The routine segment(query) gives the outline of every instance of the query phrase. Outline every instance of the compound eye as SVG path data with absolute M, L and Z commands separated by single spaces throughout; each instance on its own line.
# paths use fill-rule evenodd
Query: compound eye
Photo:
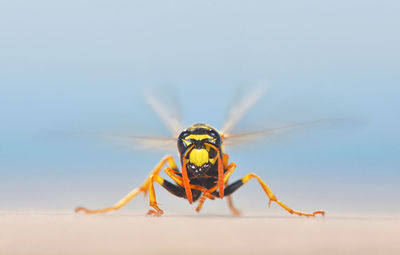
M 215 138 L 211 138 L 213 139 L 208 139 L 208 141 L 207 142 L 212 144 L 216 144 L 217 143 L 217 139 Z
M 187 140 L 186 139 L 187 136 L 191 134 L 185 130 L 179 136 L 177 141 L 178 151 L 182 154 L 191 143 Z
M 179 138 L 177 142 L 178 150 L 181 154 L 186 148 L 186 146 L 184 142 L 180 139 Z
M 186 138 L 185 137 L 189 135 L 189 131 L 188 133 L 185 129 L 185 131 L 181 132 L 178 138 L 178 140 L 182 140 Z
M 209 142 L 213 144 L 218 145 L 220 142 L 220 135 L 214 130 L 210 129 L 209 132 L 210 136 L 214 137 L 212 138 L 214 139 L 210 139 Z

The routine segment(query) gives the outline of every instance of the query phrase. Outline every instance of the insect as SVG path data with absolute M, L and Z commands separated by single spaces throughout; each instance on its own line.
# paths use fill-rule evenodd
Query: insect
M 256 92 L 240 104 L 231 113 L 226 124 L 223 133 L 207 124 L 195 124 L 182 131 L 175 139 L 177 145 L 180 158 L 180 169 L 172 156 L 165 156 L 154 168 L 141 186 L 134 189 L 113 206 L 101 209 L 92 210 L 82 207 L 77 207 L 75 211 L 90 214 L 103 213 L 119 209 L 140 193 L 148 193 L 150 206 L 153 208 L 148 211 L 148 215 L 159 216 L 163 214 L 163 210 L 159 208 L 154 187 L 156 184 L 160 185 L 172 194 L 178 197 L 185 199 L 191 204 L 197 201 L 199 201 L 195 211 L 199 212 L 207 199 L 213 200 L 216 198 L 227 198 L 229 207 L 232 213 L 236 215 L 241 213 L 233 206 L 231 195 L 246 183 L 252 179 L 256 179 L 264 191 L 269 200 L 269 206 L 273 201 L 290 213 L 295 215 L 313 217 L 319 214 L 324 215 L 324 211 L 315 211 L 311 213 L 300 212 L 292 209 L 278 199 L 274 194 L 269 187 L 259 176 L 254 173 L 249 173 L 240 179 L 230 184 L 228 182 L 237 165 L 233 162 L 229 162 L 229 155 L 223 151 L 224 142 L 230 139 L 271 133 L 299 126 L 311 124 L 309 123 L 301 123 L 295 125 L 235 135 L 228 135 L 225 131 L 231 130 L 233 125 L 238 121 L 258 98 L 261 93 Z M 150 105 L 164 118 L 172 129 L 176 130 L 176 121 L 166 115 L 163 108 L 154 101 L 149 101 Z M 160 176 L 162 169 L 172 181 L 167 180 Z

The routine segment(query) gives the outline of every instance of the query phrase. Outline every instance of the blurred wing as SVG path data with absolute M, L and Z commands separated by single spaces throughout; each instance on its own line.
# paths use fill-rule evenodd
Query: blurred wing
M 169 108 L 168 106 L 161 103 L 161 99 L 159 100 L 158 101 L 155 97 L 148 95 L 146 97 L 147 104 L 148 103 L 160 118 L 164 124 L 168 127 L 173 137 L 178 137 L 180 133 L 184 128 L 184 126 L 181 120 L 181 116 L 179 108 L 177 105 L 178 100 L 175 98 L 170 100 Z
M 338 121 L 338 119 L 326 119 L 324 120 L 318 120 L 314 121 L 297 123 L 290 125 L 273 128 L 265 129 L 256 131 L 239 133 L 235 134 L 222 134 L 222 138 L 225 145 L 232 145 L 234 144 L 248 142 L 255 139 L 264 139 L 279 133 L 290 130 L 303 127 L 312 126 L 319 124 L 327 124 L 334 123 Z
M 266 85 L 262 85 L 253 91 L 248 95 L 241 100 L 240 100 L 232 106 L 229 112 L 228 111 L 228 116 L 226 121 L 221 130 L 222 134 L 227 134 L 231 132 L 236 124 L 238 123 L 238 121 L 242 119 L 248 111 L 261 97 L 264 93 L 266 89 Z
M 145 97 L 146 101 L 170 131 L 173 137 L 154 137 L 140 136 L 120 135 L 100 134 L 96 134 L 103 137 L 111 139 L 134 148 L 144 149 L 167 150 L 176 149 L 176 140 L 180 133 L 184 127 L 181 121 L 181 114 L 179 105 L 179 101 L 177 98 L 177 93 L 171 86 L 166 90 L 165 86 L 154 90 L 152 94 L 149 91 L 145 92 Z
M 176 138 L 160 137 L 155 137 L 135 136 L 121 135 L 99 134 L 93 134 L 96 136 L 107 138 L 123 144 L 129 147 L 137 149 L 146 149 L 167 150 L 176 149 Z

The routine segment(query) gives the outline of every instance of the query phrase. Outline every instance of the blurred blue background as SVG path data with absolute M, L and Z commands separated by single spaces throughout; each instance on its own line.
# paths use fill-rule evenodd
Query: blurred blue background
M 108 140 L 69 134 L 98 132 L 133 135 L 168 135 L 168 131 L 144 101 L 143 92 L 148 86 L 177 92 L 186 125 L 204 121 L 220 129 L 238 88 L 245 91 L 263 80 L 269 84 L 269 90 L 238 126 L 244 131 L 324 118 L 349 118 L 357 121 L 294 130 L 270 139 L 238 148 L 225 148 L 239 166 L 233 180 L 253 171 L 263 177 L 279 198 L 294 208 L 309 211 L 322 208 L 331 213 L 395 214 L 400 212 L 399 129 L 400 36 L 398 32 L 400 5 L 398 1 L 207 1 L 13 1 L 0 1 L 0 209 L 71 210 L 76 206 L 101 207 L 111 205 L 131 189 L 139 185 L 165 152 L 134 150 Z M 245 211 L 286 215 L 277 205 L 268 210 L 265 196 L 255 181 L 236 193 L 237 206 Z M 167 211 L 193 213 L 186 202 L 172 197 L 158 187 L 159 201 Z M 203 212 L 229 214 L 224 202 L 215 201 L 206 203 Z M 145 212 L 148 206 L 146 200 L 138 199 L 127 207 Z

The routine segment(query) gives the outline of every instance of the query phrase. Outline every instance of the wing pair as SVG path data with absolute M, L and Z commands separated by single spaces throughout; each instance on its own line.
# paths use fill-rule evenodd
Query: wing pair
M 230 145 L 238 143 L 242 143 L 252 139 L 267 137 L 273 134 L 292 129 L 307 126 L 314 125 L 322 122 L 326 122 L 328 120 L 318 120 L 314 121 L 297 123 L 289 125 L 266 129 L 257 130 L 249 132 L 237 133 L 232 133 L 232 131 L 236 125 L 246 114 L 249 110 L 262 96 L 266 90 L 266 86 L 260 86 L 247 95 L 243 97 L 239 100 L 235 100 L 235 104 L 233 104 L 228 113 L 225 123 L 220 131 L 224 145 Z M 161 101 L 150 95 L 146 95 L 146 101 L 157 114 L 170 131 L 172 137 L 154 137 L 136 136 L 114 135 L 102 135 L 104 136 L 124 141 L 136 147 L 151 149 L 175 148 L 177 139 L 180 133 L 184 130 L 185 126 L 183 124 L 178 106 L 169 107 L 160 103 Z M 175 102 L 177 102 L 177 100 L 171 100 Z

